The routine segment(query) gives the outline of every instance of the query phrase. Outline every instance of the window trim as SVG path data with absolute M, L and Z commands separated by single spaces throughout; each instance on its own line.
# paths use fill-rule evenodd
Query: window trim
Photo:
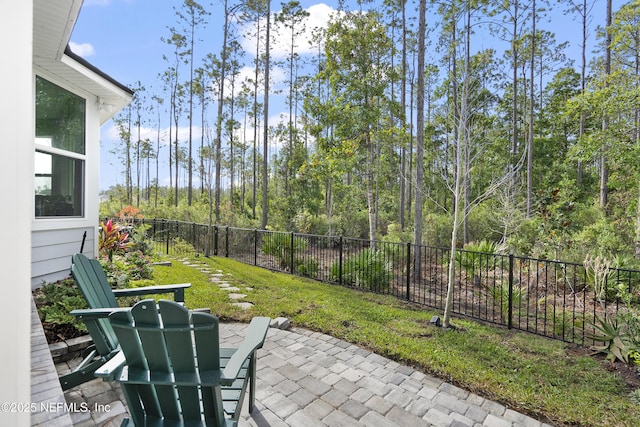
M 34 89 L 32 102 L 34 115 L 33 134 L 33 152 L 34 160 L 37 152 L 55 155 L 82 161 L 82 175 L 81 179 L 82 183 L 81 200 L 81 215 L 75 215 L 55 216 L 57 215 L 41 216 L 36 215 L 35 208 L 32 212 L 35 221 L 47 221 L 51 220 L 58 221 L 78 220 L 87 219 L 87 169 L 88 165 L 87 146 L 88 141 L 87 134 L 89 127 L 89 116 L 90 96 L 77 90 L 75 90 L 63 83 L 59 82 L 57 78 L 39 70 L 35 70 L 32 81 Z M 35 90 L 37 78 L 41 78 L 54 85 L 84 100 L 85 104 L 84 123 L 84 153 L 80 153 L 46 145 L 37 142 L 39 138 L 36 134 L 36 119 L 37 121 Z M 35 186 L 32 190 L 32 199 L 35 204 Z M 34 169 L 33 174 L 34 179 L 37 176 Z

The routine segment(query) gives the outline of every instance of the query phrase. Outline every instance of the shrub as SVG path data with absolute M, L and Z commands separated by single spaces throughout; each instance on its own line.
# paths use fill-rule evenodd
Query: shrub
M 311 258 L 305 259 L 296 259 L 296 271 L 301 275 L 309 277 L 317 277 L 318 271 L 318 263 L 315 259 Z
M 117 257 L 114 257 L 114 259 L 110 260 L 106 258 L 100 258 L 99 260 L 105 273 L 107 280 L 111 287 L 116 288 L 123 288 L 127 286 L 128 282 L 128 276 L 125 271 L 125 267 L 121 260 Z
M 456 251 L 456 265 L 461 267 L 466 272 L 469 277 L 479 274 L 483 266 L 487 264 L 492 255 L 498 253 L 498 245 L 494 242 L 484 240 L 480 242 L 471 242 L 465 245 L 463 249 Z
M 390 284 L 391 276 L 391 266 L 385 262 L 383 254 L 379 251 L 368 249 L 363 250 L 345 259 L 342 266 L 342 283 L 345 284 L 380 292 L 388 289 Z M 338 260 L 332 264 L 331 271 L 332 279 L 338 281 L 340 278 L 340 266 Z
M 83 322 L 78 320 L 73 316 L 69 314 L 72 310 L 88 308 L 86 302 L 79 289 L 76 287 L 73 279 L 70 278 L 59 281 L 50 283 L 44 283 L 35 299 L 41 321 L 61 325 L 68 324 L 83 332 L 87 331 L 86 327 Z
M 424 241 L 426 245 L 443 247 L 447 247 L 451 244 L 452 226 L 452 219 L 447 215 L 430 213 L 425 217 L 425 229 L 423 233 Z
M 499 285 L 489 287 L 488 291 L 494 302 L 500 306 L 501 310 L 501 315 L 504 317 L 508 315 L 509 303 L 509 284 L 504 282 Z M 512 309 L 514 314 L 521 312 L 521 304 L 527 300 L 527 291 L 526 287 L 514 286 L 512 290 Z
M 119 288 L 123 288 L 128 287 L 131 280 L 152 279 L 153 275 L 153 269 L 150 258 L 145 255 L 140 251 L 130 251 L 122 255 L 114 256 L 111 260 L 102 258 L 100 261 L 109 283 L 112 287 Z
M 196 253 L 195 247 L 189 243 L 185 240 L 179 237 L 173 238 L 173 244 L 172 251 L 173 249 L 173 254 L 178 255 L 191 255 Z
M 494 203 L 488 202 L 483 203 L 471 210 L 468 220 L 470 240 L 480 241 L 481 240 L 500 240 L 502 236 L 497 230 L 500 230 L 500 225 L 495 213 L 497 208 Z
M 125 232 L 122 226 L 118 224 L 114 224 L 110 218 L 108 221 L 100 223 L 99 232 L 99 240 L 98 249 L 101 256 L 111 260 L 115 254 L 120 254 L 125 252 L 125 251 L 134 244 L 129 239 L 129 233 Z
M 125 271 L 127 274 L 130 280 L 153 279 L 153 268 L 150 259 L 140 250 L 135 251 L 127 252 L 124 256 Z
M 630 254 L 629 248 L 632 247 L 632 239 L 628 234 L 628 229 L 627 224 L 611 222 L 605 218 L 601 218 L 600 220 L 584 227 L 581 231 L 575 234 L 574 239 L 577 247 L 588 248 L 596 248 L 598 254 L 611 258 L 618 254 Z
M 136 250 L 141 251 L 144 255 L 148 256 L 152 256 L 154 252 L 153 249 L 153 241 L 148 237 L 147 232 L 150 228 L 150 225 L 146 224 L 139 224 L 132 228 L 132 233 L 130 236 Z
M 275 257 L 281 268 L 290 268 L 291 258 L 293 248 L 293 255 L 297 254 L 307 249 L 308 244 L 307 240 L 301 237 L 293 237 L 293 246 L 291 234 L 287 233 L 269 233 L 264 235 L 263 235 L 261 247 L 262 251 L 265 255 L 270 255 Z

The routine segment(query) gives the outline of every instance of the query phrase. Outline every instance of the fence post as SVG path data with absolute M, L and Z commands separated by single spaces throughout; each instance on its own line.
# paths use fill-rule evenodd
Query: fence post
M 514 257 L 513 253 L 509 253 L 509 276 L 508 283 L 509 287 L 508 292 L 508 318 L 507 323 L 508 329 L 512 329 L 513 307 L 513 293 L 514 271 Z
M 257 246 L 258 238 L 258 232 L 257 228 L 255 229 L 254 230 L 254 265 L 257 265 L 257 254 L 258 250 Z
M 230 254 L 229 247 L 229 231 L 230 227 L 226 225 L 225 230 L 225 257 L 227 257 L 228 258 Z
M 291 251 L 290 252 L 290 268 L 291 274 L 295 274 L 294 267 L 294 242 L 295 238 L 294 236 L 294 232 L 291 232 L 290 247 Z
M 218 226 L 216 225 L 214 226 L 213 227 L 213 250 L 214 256 L 217 256 L 218 254 L 218 232 L 219 234 Z
M 406 299 L 411 302 L 410 291 L 410 287 L 411 279 L 410 281 L 411 271 L 410 269 L 411 265 L 411 244 L 407 242 L 406 261 Z
M 339 276 L 338 281 L 340 285 L 343 285 L 343 238 L 344 237 L 340 236 L 339 241 Z
M 168 222 L 165 221 L 164 226 L 165 224 L 166 238 L 166 254 L 169 255 L 169 241 L 170 243 L 169 229 Z

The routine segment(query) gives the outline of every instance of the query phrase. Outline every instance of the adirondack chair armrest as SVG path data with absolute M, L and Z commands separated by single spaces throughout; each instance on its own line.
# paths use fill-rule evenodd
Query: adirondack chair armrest
M 87 321 L 98 319 L 107 318 L 111 313 L 121 311 L 127 311 L 131 309 L 128 307 L 122 307 L 118 308 L 106 308 L 84 309 L 79 309 L 71 311 L 70 314 L 75 316 L 77 319 Z
M 106 381 L 113 381 L 116 375 L 120 370 L 126 363 L 126 360 L 123 352 L 121 350 L 103 365 L 95 371 L 95 376 L 103 378 Z
M 161 285 L 136 288 L 118 289 L 113 289 L 113 293 L 115 297 L 136 296 L 151 295 L 173 293 L 174 295 L 174 301 L 184 303 L 184 289 L 188 288 L 192 285 L 189 283 L 184 283 L 182 284 Z
M 269 327 L 270 321 L 270 317 L 254 317 L 251 321 L 244 340 L 240 346 L 235 352 L 227 364 L 223 372 L 223 376 L 221 380 L 222 384 L 231 384 L 237 377 L 245 361 L 258 349 L 262 347 Z

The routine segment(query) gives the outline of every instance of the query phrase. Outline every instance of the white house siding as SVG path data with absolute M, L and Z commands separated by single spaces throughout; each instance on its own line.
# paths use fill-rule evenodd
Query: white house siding
M 34 120 L 32 86 L 32 24 L 33 2 L 29 0 L 13 1 L 2 0 L 0 4 L 0 38 L 3 42 L 3 64 L 0 81 L 0 91 L 2 98 L 0 105 L 0 127 L 3 133 L 0 143 L 3 161 L 0 170 L 0 182 L 2 201 L 0 212 L 0 221 L 3 225 L 2 237 L 3 247 L 0 259 L 0 269 L 2 273 L 0 307 L 0 337 L 3 343 L 0 347 L 0 376 L 2 383 L 0 390 L 0 401 L 12 403 L 30 402 L 30 323 L 31 293 L 29 288 L 30 246 L 30 224 L 33 213 L 33 138 Z M 30 419 L 28 411 L 17 412 L 0 411 L 0 426 L 30 426 Z
M 74 253 L 80 252 L 85 231 L 87 235 L 84 245 L 83 253 L 89 257 L 95 257 L 95 227 L 86 227 L 84 228 L 75 228 L 37 231 L 32 233 L 31 289 L 35 289 L 41 286 L 43 282 L 49 282 L 68 277 L 71 263 L 71 258 Z

